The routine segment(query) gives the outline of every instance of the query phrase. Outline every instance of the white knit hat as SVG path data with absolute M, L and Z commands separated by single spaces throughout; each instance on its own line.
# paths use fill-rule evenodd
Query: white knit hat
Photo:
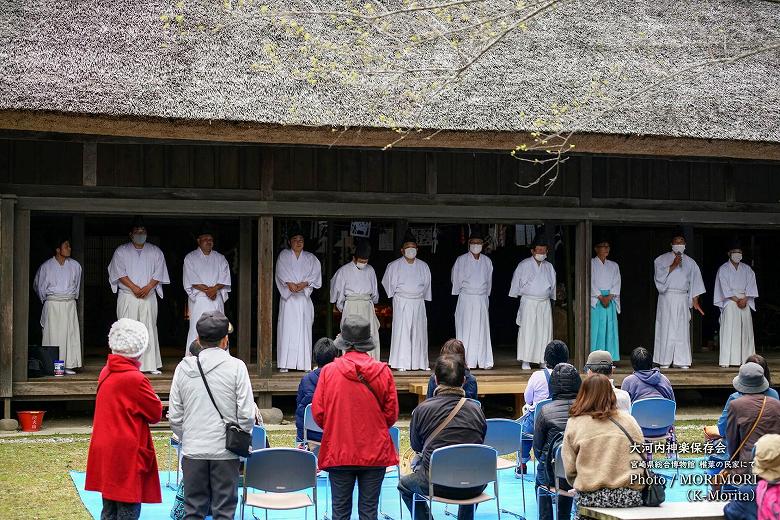
M 121 318 L 112 325 L 108 337 L 109 346 L 112 353 L 130 358 L 139 358 L 148 347 L 149 337 L 148 330 L 144 324 L 138 321 L 127 318 Z

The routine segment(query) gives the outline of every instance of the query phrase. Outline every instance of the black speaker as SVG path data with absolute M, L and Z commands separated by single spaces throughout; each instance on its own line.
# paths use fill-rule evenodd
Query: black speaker
M 59 354 L 59 347 L 55 346 L 48 346 L 28 345 L 28 377 L 33 378 L 37 377 L 50 376 L 54 376 L 54 361 L 58 360 Z

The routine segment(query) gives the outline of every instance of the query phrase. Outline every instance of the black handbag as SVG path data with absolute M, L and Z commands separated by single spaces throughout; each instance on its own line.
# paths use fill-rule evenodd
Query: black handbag
M 658 507 L 665 501 L 665 485 L 666 479 L 645 468 L 645 475 L 646 483 L 642 493 L 643 506 Z M 626 436 L 629 439 L 630 445 L 635 445 L 636 443 L 624 427 L 612 418 L 608 419 L 613 422 Z
M 225 425 L 226 443 L 225 447 L 229 451 L 241 457 L 248 457 L 250 454 L 251 438 L 251 434 L 245 431 L 236 423 L 225 421 L 224 417 L 218 407 L 214 399 L 201 366 L 198 355 L 196 360 L 201 376 L 211 401 Z

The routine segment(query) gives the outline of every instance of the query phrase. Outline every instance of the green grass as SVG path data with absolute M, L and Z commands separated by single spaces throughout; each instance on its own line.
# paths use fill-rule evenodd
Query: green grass
M 68 474 L 69 470 L 85 470 L 89 439 L 89 435 L 69 435 L 65 436 L 35 436 L 6 438 L 0 441 L 0 519 L 8 520 L 21 519 L 68 519 L 89 520 L 90 516 L 82 505 Z M 677 428 L 679 442 L 702 442 L 702 428 L 710 421 L 680 421 Z M 168 470 L 168 434 L 156 431 L 153 435 L 160 470 Z M 269 431 L 269 441 L 273 447 L 294 446 L 294 431 Z M 401 429 L 401 453 L 409 447 L 408 429 Z

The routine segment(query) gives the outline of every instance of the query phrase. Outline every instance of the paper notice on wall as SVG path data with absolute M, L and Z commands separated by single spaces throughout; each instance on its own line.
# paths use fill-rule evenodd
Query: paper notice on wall
M 350 235 L 354 237 L 361 237 L 366 238 L 370 237 L 371 222 L 363 221 L 352 221 L 350 227 Z
M 426 228 L 413 228 L 412 233 L 416 236 L 418 246 L 432 246 L 434 242 L 434 231 L 433 227 L 428 227 Z
M 381 231 L 379 235 L 379 251 L 394 251 L 394 231 L 392 228 L 388 228 Z

